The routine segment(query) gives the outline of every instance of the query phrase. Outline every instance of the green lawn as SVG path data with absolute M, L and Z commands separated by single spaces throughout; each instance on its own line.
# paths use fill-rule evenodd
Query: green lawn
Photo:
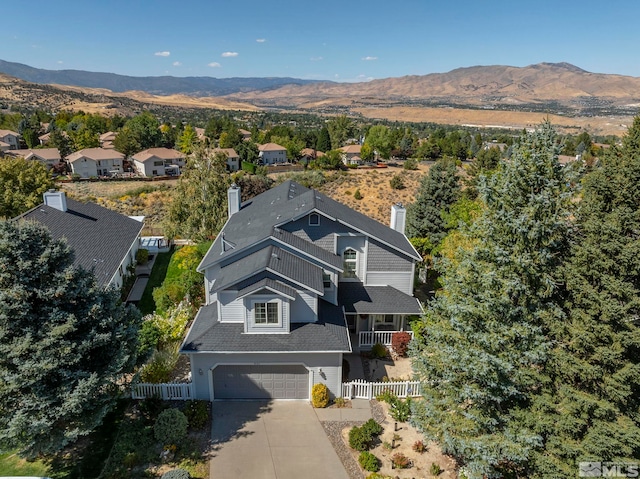
M 19 457 L 14 453 L 5 453 L 0 455 L 0 476 L 49 476 L 50 470 L 46 464 L 38 460 L 31 462 L 29 462 Z
M 151 272 L 149 280 L 141 299 L 138 304 L 138 308 L 142 313 L 143 315 L 153 313 L 156 308 L 155 302 L 153 299 L 153 289 L 160 286 L 165 279 L 170 262 L 175 250 L 173 247 L 169 252 L 157 254 L 155 262 Z

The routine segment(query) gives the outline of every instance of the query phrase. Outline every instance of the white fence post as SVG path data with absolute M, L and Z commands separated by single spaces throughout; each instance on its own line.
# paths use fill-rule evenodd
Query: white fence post
M 419 397 L 419 381 L 382 382 L 368 382 L 364 380 L 358 379 L 350 382 L 343 383 L 342 393 L 344 398 L 351 399 L 357 398 L 360 399 L 372 399 L 387 390 L 391 392 L 400 398 L 413 397 Z
M 188 400 L 194 398 L 193 389 L 193 383 L 164 383 L 160 384 L 144 383 L 138 383 L 131 386 L 131 395 L 132 399 L 144 399 L 156 396 L 164 400 Z

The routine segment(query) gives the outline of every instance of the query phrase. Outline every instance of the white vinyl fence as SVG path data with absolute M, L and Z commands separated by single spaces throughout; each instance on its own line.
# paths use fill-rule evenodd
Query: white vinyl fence
M 132 384 L 132 399 L 143 399 L 155 397 L 158 397 L 164 400 L 188 400 L 193 399 L 192 383 L 164 383 L 160 384 L 144 383 Z
M 347 399 L 351 399 L 355 398 L 362 399 L 372 399 L 385 391 L 390 391 L 399 398 L 414 397 L 420 396 L 419 387 L 419 381 L 382 382 L 370 382 L 362 380 L 355 380 L 342 384 L 342 396 Z
M 378 343 L 382 344 L 386 346 L 392 346 L 392 341 L 393 335 L 402 331 L 361 331 L 359 334 L 359 347 L 365 348 L 369 348 Z M 413 331 L 404 331 L 411 336 L 411 339 L 413 339 L 414 335 Z

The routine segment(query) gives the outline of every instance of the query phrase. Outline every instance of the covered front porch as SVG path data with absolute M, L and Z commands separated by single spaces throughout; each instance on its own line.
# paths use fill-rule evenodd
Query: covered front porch
M 389 347 L 392 342 L 393 333 L 397 332 L 406 331 L 413 337 L 413 333 L 409 326 L 409 317 L 422 315 L 423 310 L 418 300 L 390 286 L 366 286 L 359 283 L 340 283 L 338 295 L 340 304 L 344 307 L 347 323 L 352 340 L 353 350 L 368 350 L 377 342 Z

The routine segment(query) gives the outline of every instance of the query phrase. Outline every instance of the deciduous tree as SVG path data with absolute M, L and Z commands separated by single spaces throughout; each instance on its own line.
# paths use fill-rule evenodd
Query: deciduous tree
M 0 217 L 9 218 L 15 217 L 42 203 L 44 193 L 49 189 L 54 187 L 54 183 L 46 167 L 38 161 L 26 160 L 22 158 L 5 158 L 0 163 Z

